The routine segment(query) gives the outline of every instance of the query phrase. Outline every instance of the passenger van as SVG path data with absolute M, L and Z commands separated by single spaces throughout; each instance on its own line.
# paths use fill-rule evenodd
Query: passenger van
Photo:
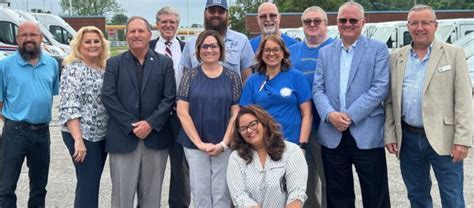
M 55 40 L 61 43 L 68 45 L 76 33 L 76 31 L 67 23 L 60 17 L 56 15 L 51 14 L 39 13 L 30 13 L 46 28 L 47 28 L 54 37 Z

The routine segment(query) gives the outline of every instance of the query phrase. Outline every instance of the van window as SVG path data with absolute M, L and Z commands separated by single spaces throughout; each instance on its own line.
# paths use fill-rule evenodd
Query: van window
M 403 45 L 401 46 L 405 46 L 410 44 L 412 40 L 410 33 L 407 31 L 406 30 L 403 34 Z
M 464 35 L 466 36 L 467 35 L 474 32 L 474 30 L 467 30 Z
M 11 45 L 17 45 L 16 40 L 16 34 L 18 30 L 18 27 L 14 24 L 10 22 L 2 21 L 0 21 L 0 42 Z
M 49 28 L 50 31 L 53 35 L 55 40 L 56 40 L 61 43 L 66 44 L 68 45 L 72 39 L 72 35 L 63 28 L 59 26 L 51 25 Z

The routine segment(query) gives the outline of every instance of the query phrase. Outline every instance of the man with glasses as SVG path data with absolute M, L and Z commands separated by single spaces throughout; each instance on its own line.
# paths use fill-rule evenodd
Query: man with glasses
M 204 13 L 204 25 L 206 30 L 217 30 L 223 38 L 225 43 L 225 61 L 222 62 L 223 66 L 237 72 L 243 81 L 252 73 L 251 66 L 253 65 L 254 53 L 252 50 L 250 43 L 244 34 L 231 30 L 228 26 L 228 9 L 226 0 L 207 0 Z M 195 54 L 196 52 L 196 36 L 187 42 L 183 51 L 180 64 L 184 67 L 184 70 L 197 67 L 200 63 L 197 59 Z
M 51 112 L 53 101 L 53 95 L 57 95 L 59 90 L 59 74 L 57 61 L 41 51 L 42 36 L 38 23 L 26 21 L 19 26 L 16 38 L 18 46 L 18 52 L 0 61 L 0 106 L 4 123 L 2 144 L 3 148 L 1 152 L 3 158 L 0 162 L 0 207 L 5 208 L 16 207 L 16 198 L 15 191 L 20 174 L 23 162 L 26 157 L 29 170 L 30 188 L 28 207 L 45 207 L 46 188 L 50 161 L 50 138 L 49 123 L 51 119 Z
M 275 4 L 269 2 L 265 2 L 260 5 L 258 9 L 257 20 L 261 33 L 261 34 L 251 39 L 250 41 L 253 51 L 256 52 L 262 39 L 267 35 L 274 34 L 280 35 L 286 46 L 288 47 L 298 42 L 298 41 L 290 37 L 283 33 L 279 30 L 280 26 L 281 15 L 279 13 L 278 9 Z
M 434 10 L 428 5 L 415 5 L 409 12 L 407 26 L 412 39 L 412 43 L 394 52 L 390 57 L 391 85 L 390 95 L 387 100 L 385 106 L 386 113 L 385 120 L 385 142 L 387 150 L 399 157 L 401 173 L 406 186 L 411 207 L 433 207 L 432 199 L 430 195 L 431 188 L 430 167 L 434 171 L 440 191 L 442 207 L 465 207 L 463 192 L 463 161 L 467 156 L 468 150 L 472 145 L 472 90 L 465 55 L 463 49 L 434 39 L 438 24 Z
M 301 19 L 305 36 L 304 40 L 289 47 L 291 62 L 295 69 L 300 70 L 305 76 L 308 81 L 310 86 L 313 84 L 315 70 L 320 49 L 334 41 L 334 39 L 328 37 L 327 30 L 328 21 L 326 12 L 321 8 L 317 6 L 313 6 L 306 9 L 303 13 Z M 305 153 L 309 169 L 307 189 L 306 190 L 308 197 L 304 205 L 306 207 L 326 207 L 326 193 L 324 173 L 321 156 L 321 148 L 320 144 L 316 142 L 316 135 L 320 120 L 314 105 L 313 106 L 313 122 L 310 139 L 308 145 L 309 147 Z
M 190 199 L 189 168 L 184 153 L 183 146 L 176 141 L 181 126 L 176 113 L 176 109 L 174 106 L 167 121 L 171 127 L 171 135 L 173 141 L 169 148 L 170 168 L 170 183 L 168 204 L 171 208 L 180 207 L 189 207 Z M 180 18 L 179 12 L 176 9 L 166 6 L 158 11 L 156 15 L 156 24 L 160 32 L 158 38 L 150 42 L 150 49 L 162 54 L 172 59 L 175 74 L 176 86 L 179 86 L 183 73 L 182 68 L 179 64 L 181 57 L 182 50 L 184 49 L 185 43 L 177 38 L 176 34 L 179 26 Z
M 390 207 L 387 172 L 383 136 L 384 110 L 382 104 L 388 93 L 389 83 L 388 50 L 386 44 L 360 35 L 365 22 L 363 6 L 354 2 L 348 2 L 339 7 L 337 18 L 338 22 L 338 28 L 341 38 L 321 49 L 314 78 L 313 93 L 313 99 L 319 114 L 322 119 L 317 134 L 318 142 L 322 145 L 321 150 L 326 181 L 328 207 L 354 207 L 355 197 L 353 184 L 352 165 L 356 168 L 361 187 L 363 206 L 381 208 Z

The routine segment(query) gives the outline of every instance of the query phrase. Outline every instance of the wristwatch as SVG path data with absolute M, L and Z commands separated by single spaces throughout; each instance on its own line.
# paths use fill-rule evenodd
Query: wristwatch
M 308 147 L 308 143 L 306 142 L 303 142 L 299 143 L 300 148 L 304 150 L 306 150 Z

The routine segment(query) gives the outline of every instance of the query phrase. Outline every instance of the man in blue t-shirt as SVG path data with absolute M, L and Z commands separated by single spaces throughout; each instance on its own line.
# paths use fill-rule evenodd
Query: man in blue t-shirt
M 280 34 L 283 41 L 287 47 L 288 47 L 298 42 L 298 41 L 280 32 L 279 28 L 280 24 L 281 15 L 279 14 L 278 9 L 275 4 L 269 2 L 265 2 L 260 5 L 258 9 L 257 20 L 261 33 L 261 34 L 251 39 L 250 43 L 254 52 L 256 52 L 262 39 L 267 35 L 274 34 Z
M 323 9 L 317 6 L 313 6 L 306 9 L 303 13 L 301 18 L 303 26 L 303 30 L 305 35 L 305 39 L 289 47 L 290 53 L 291 54 L 290 58 L 294 68 L 302 72 L 305 76 L 311 87 L 313 83 L 314 74 L 320 49 L 334 41 L 333 39 L 328 37 L 327 32 L 327 14 Z M 316 134 L 320 119 L 314 105 L 313 106 L 313 124 L 311 136 L 309 140 L 308 148 L 305 155 L 307 160 L 309 171 L 307 189 L 308 198 L 305 202 L 304 207 L 326 207 L 325 194 L 325 183 L 323 167 L 321 156 L 321 148 L 320 144 L 316 142 Z

